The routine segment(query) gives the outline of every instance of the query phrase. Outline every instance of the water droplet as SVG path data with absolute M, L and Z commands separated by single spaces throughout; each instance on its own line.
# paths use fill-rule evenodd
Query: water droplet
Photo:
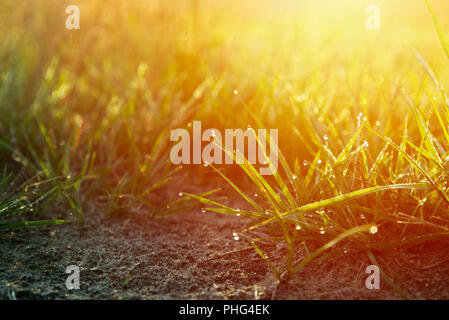
M 419 206 L 424 206 L 424 205 L 427 200 L 427 198 L 425 198 L 420 200 L 419 201 Z
M 208 162 L 204 162 L 203 166 L 204 164 L 204 167 L 206 167 L 210 164 Z
M 237 241 L 240 240 L 239 236 L 235 231 L 233 234 L 233 239 Z
M 233 92 L 235 96 L 236 95 L 239 93 L 238 90 L 234 90 Z
M 184 195 L 182 194 L 184 193 L 180 192 L 179 191 L 178 196 L 182 197 Z
M 292 177 L 293 180 L 296 180 L 297 178 L 296 174 L 295 176 L 294 174 Z
M 365 219 L 365 215 L 363 214 L 361 214 L 360 217 L 361 219 Z
M 201 208 L 201 213 L 206 213 L 206 209 L 205 208 Z
M 323 139 L 326 141 L 328 141 L 329 137 L 326 135 L 324 135 Z
M 372 234 L 373 234 L 377 233 L 378 229 L 377 226 L 373 226 L 371 227 L 369 232 Z
M 321 235 L 325 234 L 324 228 L 320 228 L 320 234 L 323 234 Z
M 304 166 L 307 166 L 308 164 L 306 160 L 304 160 L 303 163 Z
M 296 230 L 301 230 L 301 226 L 300 225 L 296 225 L 295 229 L 296 227 Z
M 320 164 L 322 163 L 322 160 L 320 159 L 318 159 L 317 163 Z
M 256 194 L 255 192 L 254 197 L 256 197 L 257 199 L 258 195 L 257 192 Z

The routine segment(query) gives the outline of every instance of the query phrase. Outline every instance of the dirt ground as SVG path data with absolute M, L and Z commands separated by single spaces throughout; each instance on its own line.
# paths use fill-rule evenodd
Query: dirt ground
M 234 240 L 231 233 L 242 228 L 242 219 L 210 213 L 202 214 L 199 209 L 154 221 L 132 218 L 111 218 L 101 214 L 91 214 L 84 225 L 74 224 L 40 228 L 21 229 L 0 234 L 0 299 L 37 299 L 401 299 L 399 295 L 382 279 L 380 290 L 369 290 L 365 287 L 366 267 L 371 264 L 366 255 L 353 253 L 341 254 L 322 262 L 314 262 L 295 275 L 288 284 L 279 285 L 264 261 L 243 242 Z M 390 274 L 396 274 L 408 290 L 410 299 L 449 299 L 449 282 L 448 245 L 429 243 L 417 247 L 397 249 L 379 254 L 378 258 L 388 265 Z M 80 290 L 66 290 L 66 267 L 75 263 L 80 269 Z M 123 285 L 127 277 L 128 283 Z

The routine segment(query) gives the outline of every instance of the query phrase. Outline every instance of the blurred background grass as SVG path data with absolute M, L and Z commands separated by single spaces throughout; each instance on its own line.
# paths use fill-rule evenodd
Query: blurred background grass
M 409 107 L 396 96 L 395 90 L 403 85 L 416 94 L 432 87 L 423 78 L 424 72 L 414 54 L 415 49 L 437 70 L 443 83 L 447 76 L 447 60 L 442 51 L 423 1 L 377 1 L 381 11 L 381 30 L 365 29 L 367 1 L 244 1 L 144 1 L 77 1 L 81 11 L 81 30 L 65 30 L 65 8 L 71 1 L 26 1 L 19 5 L 12 1 L 2 1 L 1 37 L 2 81 L 1 89 L 2 119 L 2 133 L 8 141 L 23 121 L 36 122 L 36 116 L 52 122 L 56 136 L 64 140 L 82 124 L 85 139 L 100 135 L 100 126 L 115 145 L 123 141 L 112 137 L 123 130 L 107 124 L 112 121 L 123 122 L 126 115 L 140 120 L 132 125 L 143 153 L 149 152 L 151 140 L 176 119 L 184 118 L 186 111 L 195 110 L 194 118 L 203 120 L 208 127 L 231 128 L 255 125 L 242 108 L 242 102 L 246 103 L 267 126 L 280 129 L 280 146 L 293 157 L 308 158 L 312 156 L 291 130 L 291 124 L 300 129 L 313 118 L 314 129 L 319 136 L 330 135 L 332 149 L 343 142 L 338 138 L 351 135 L 357 125 L 356 117 L 361 112 L 373 122 L 379 121 L 384 133 L 394 132 L 404 121 L 404 113 Z M 437 13 L 447 8 L 443 1 L 434 1 Z M 303 130 L 304 138 L 310 141 L 308 130 Z M 123 140 L 125 150 L 129 146 Z

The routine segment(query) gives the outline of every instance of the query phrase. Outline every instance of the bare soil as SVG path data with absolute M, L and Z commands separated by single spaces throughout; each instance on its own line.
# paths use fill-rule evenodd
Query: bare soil
M 0 299 L 37 299 L 402 299 L 382 278 L 380 290 L 368 290 L 365 286 L 366 266 L 372 264 L 364 253 L 339 254 L 324 261 L 313 262 L 294 276 L 290 282 L 279 284 L 264 261 L 242 241 L 235 241 L 232 236 L 233 232 L 242 228 L 242 219 L 193 210 L 155 221 L 149 221 L 144 218 L 112 218 L 100 213 L 92 213 L 83 225 L 75 223 L 51 227 L 22 229 L 0 234 Z M 449 247 L 442 243 L 428 243 L 423 245 L 377 253 L 378 259 L 388 266 L 387 272 L 396 276 L 407 289 L 408 297 L 415 299 L 449 299 Z M 65 285 L 67 265 L 79 265 L 81 286 L 79 290 L 68 290 Z

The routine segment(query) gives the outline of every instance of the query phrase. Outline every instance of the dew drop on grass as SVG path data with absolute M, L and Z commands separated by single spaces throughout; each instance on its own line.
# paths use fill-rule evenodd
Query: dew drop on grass
M 237 233 L 235 231 L 233 234 L 233 239 L 237 241 L 240 240 L 240 239 Z
M 237 213 L 236 216 L 240 216 L 240 210 L 238 207 L 236 210 Z
M 206 213 L 206 209 L 205 208 L 201 208 L 201 213 Z
M 300 225 L 296 225 L 295 229 L 296 227 L 296 230 L 300 231 L 298 230 L 301 230 L 301 226 Z
M 297 178 L 296 174 L 295 176 L 294 174 L 292 177 L 293 180 L 296 180 Z
M 257 192 L 256 194 L 255 192 L 254 197 L 256 197 L 257 199 L 258 195 Z
M 320 228 L 320 234 L 323 234 L 321 235 L 325 234 L 324 228 Z
M 182 194 L 184 193 L 180 192 L 179 191 L 178 196 L 182 197 L 184 195 Z
M 320 164 L 322 163 L 322 160 L 320 159 L 318 159 L 317 163 Z
M 235 90 L 233 91 L 234 95 L 238 95 L 239 91 L 237 90 Z
M 304 160 L 303 163 L 304 166 L 307 166 L 308 164 L 306 160 Z
M 377 233 L 378 229 L 378 227 L 377 226 L 373 226 L 371 227 L 369 232 L 372 234 L 373 234 Z
M 326 135 L 324 135 L 323 138 L 325 141 L 328 141 L 329 137 Z

